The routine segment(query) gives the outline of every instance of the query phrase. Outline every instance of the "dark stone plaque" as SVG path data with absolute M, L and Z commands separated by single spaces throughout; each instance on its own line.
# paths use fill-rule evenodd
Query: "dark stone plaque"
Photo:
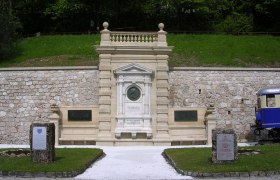
M 92 111 L 90 110 L 68 110 L 68 121 L 92 121 Z
M 31 156 L 32 162 L 37 163 L 50 163 L 54 161 L 55 159 L 55 124 L 53 123 L 33 123 L 30 127 L 30 142 Z
M 197 121 L 197 111 L 195 110 L 181 110 L 179 111 L 174 111 L 174 117 L 175 121 L 180 122 L 196 121 Z

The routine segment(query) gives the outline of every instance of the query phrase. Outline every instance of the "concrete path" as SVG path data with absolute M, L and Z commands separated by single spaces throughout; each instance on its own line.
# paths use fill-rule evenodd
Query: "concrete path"
M 150 180 L 155 179 L 167 180 L 178 179 L 193 179 L 189 176 L 183 176 L 177 173 L 166 161 L 161 154 L 166 147 L 102 147 L 106 155 L 103 159 L 97 162 L 84 173 L 76 177 L 78 179 L 104 179 L 108 180 L 112 179 L 117 180 L 133 180 L 146 179 Z

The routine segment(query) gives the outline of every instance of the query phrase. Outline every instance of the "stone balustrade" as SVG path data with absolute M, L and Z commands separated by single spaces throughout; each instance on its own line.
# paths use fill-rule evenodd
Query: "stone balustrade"
M 103 46 L 167 46 L 166 37 L 167 32 L 163 31 L 164 25 L 165 24 L 161 23 L 158 26 L 160 30 L 157 32 L 126 32 L 110 31 L 108 30 L 109 24 L 106 22 L 103 23 L 104 30 L 101 31 L 101 41 L 100 45 Z
M 134 32 L 111 32 L 110 37 L 111 42 L 126 42 L 143 43 L 152 43 L 157 41 L 157 34 L 155 33 L 144 33 L 138 32 L 140 33 Z

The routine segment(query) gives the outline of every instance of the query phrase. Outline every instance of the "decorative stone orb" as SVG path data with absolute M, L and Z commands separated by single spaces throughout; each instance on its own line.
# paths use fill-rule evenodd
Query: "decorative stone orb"
M 158 28 L 162 31 L 164 27 L 164 24 L 163 23 L 159 23 Z
M 183 103 L 185 106 L 189 105 L 188 99 L 185 99 Z
M 107 29 L 109 27 L 109 23 L 108 22 L 104 22 L 103 25 L 104 29 Z

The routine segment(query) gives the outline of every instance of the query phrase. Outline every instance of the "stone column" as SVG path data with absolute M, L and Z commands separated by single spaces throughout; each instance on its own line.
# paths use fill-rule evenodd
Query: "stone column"
M 100 54 L 99 57 L 100 61 L 99 68 L 100 75 L 99 76 L 99 124 L 99 130 L 97 142 L 98 145 L 112 145 L 112 141 L 110 144 L 108 140 L 111 139 L 111 94 L 112 96 L 111 87 L 111 54 Z M 104 29 L 104 30 L 100 32 L 107 33 L 108 30 Z
M 162 24 L 161 22 L 158 26 L 159 29 L 161 29 L 157 32 L 158 36 L 158 44 L 156 45 L 161 46 L 167 46 L 166 36 L 167 32 L 163 30 L 164 26 L 163 22 Z
M 99 55 L 99 73 L 100 71 L 99 78 L 99 131 L 97 141 L 97 145 L 111 145 L 113 144 L 108 141 L 111 137 L 111 97 L 112 93 L 111 86 L 111 54 L 107 54 L 105 53 Z M 104 30 L 101 31 L 101 40 L 100 45 L 103 46 L 110 46 L 110 34 L 111 32 L 107 29 L 109 25 L 106 21 L 103 24 Z
M 111 44 L 110 37 L 110 31 L 107 29 L 109 26 L 108 22 L 104 22 L 103 25 L 104 29 L 100 32 L 101 34 L 101 40 L 100 45 L 105 46 L 107 46 Z
M 157 125 L 157 133 L 156 138 L 158 139 L 165 140 L 161 142 L 163 143 L 159 143 L 159 145 L 170 145 L 170 139 L 169 132 L 168 119 L 169 117 L 168 112 L 169 112 L 168 108 L 169 104 L 169 100 L 168 96 L 169 96 L 168 90 L 169 86 L 168 79 L 168 69 L 169 71 L 168 64 L 168 55 L 157 55 L 157 62 L 156 79 L 156 83 L 157 91 L 156 89 L 157 99 L 156 104 L 157 110 L 156 108 L 157 117 L 157 121 L 156 119 Z
M 206 124 L 207 141 L 207 145 L 212 146 L 212 130 L 216 128 L 216 120 L 217 120 L 215 115 L 214 113 L 215 109 L 214 109 L 213 105 L 209 105 L 211 106 L 207 108 L 207 111 L 205 116 Z

